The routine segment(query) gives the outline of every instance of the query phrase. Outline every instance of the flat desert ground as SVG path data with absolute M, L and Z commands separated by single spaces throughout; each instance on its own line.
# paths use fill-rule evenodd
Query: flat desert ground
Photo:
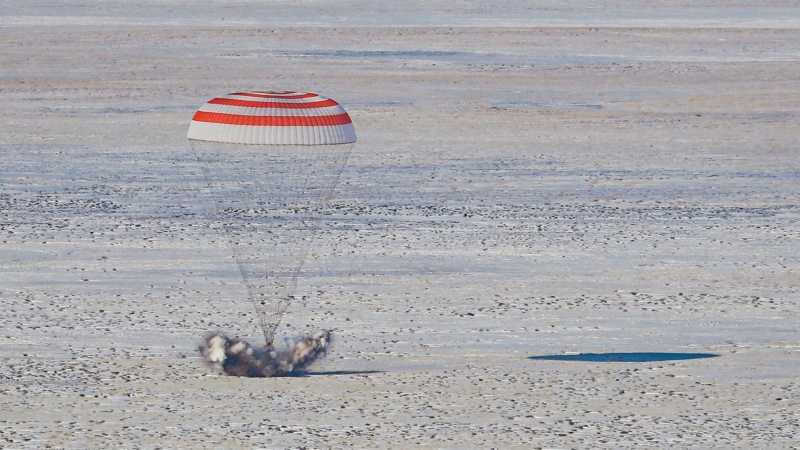
M 172 448 L 613 449 L 666 448 L 787 449 L 800 447 L 800 24 L 794 2 L 597 2 L 187 2 L 11 2 L 0 7 L 0 353 L 0 448 Z M 303 376 L 262 379 L 229 377 L 206 365 L 196 349 L 207 332 L 219 331 L 257 342 L 261 336 L 225 238 L 209 225 L 202 177 L 185 135 L 194 110 L 213 97 L 241 90 L 307 90 L 335 99 L 349 111 L 359 137 L 297 291 L 307 299 L 293 303 L 278 334 L 293 337 L 320 328 L 333 330 L 333 347 Z

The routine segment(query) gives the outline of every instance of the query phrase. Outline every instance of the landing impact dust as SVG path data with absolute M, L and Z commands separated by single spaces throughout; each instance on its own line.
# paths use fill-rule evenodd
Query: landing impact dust
M 228 375 L 245 377 L 265 377 L 288 376 L 299 374 L 321 357 L 325 356 L 331 341 L 331 336 L 329 332 L 324 330 L 320 330 L 308 336 L 285 339 L 286 346 L 279 348 L 273 346 L 255 347 L 243 340 L 229 338 L 225 335 L 220 333 L 213 333 L 206 337 L 204 344 L 199 347 L 200 352 L 210 364 L 221 369 Z

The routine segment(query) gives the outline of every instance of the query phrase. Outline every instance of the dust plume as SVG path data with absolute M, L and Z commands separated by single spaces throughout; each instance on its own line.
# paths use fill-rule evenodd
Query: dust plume
M 212 334 L 207 337 L 204 344 L 199 349 L 208 362 L 222 369 L 227 375 L 250 377 L 269 377 L 289 375 L 293 372 L 301 372 L 319 358 L 325 355 L 330 342 L 330 332 L 323 330 L 319 330 L 311 335 L 292 339 L 286 339 L 286 348 L 277 349 L 273 346 L 261 347 L 254 347 L 245 341 L 229 338 L 223 334 L 217 333 Z

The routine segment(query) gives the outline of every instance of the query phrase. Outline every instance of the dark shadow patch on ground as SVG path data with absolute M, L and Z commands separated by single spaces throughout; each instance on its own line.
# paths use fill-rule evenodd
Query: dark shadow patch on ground
M 313 371 L 293 372 L 281 375 L 285 377 L 295 377 L 318 376 L 326 376 L 349 375 L 357 375 L 368 374 L 385 373 L 385 371 L 379 370 L 350 371 L 347 370 L 340 370 L 336 371 Z
M 590 353 L 531 356 L 530 359 L 537 360 L 564 361 L 593 362 L 652 362 L 709 358 L 718 357 L 718 354 L 706 353 L 654 352 L 625 352 L 623 353 Z

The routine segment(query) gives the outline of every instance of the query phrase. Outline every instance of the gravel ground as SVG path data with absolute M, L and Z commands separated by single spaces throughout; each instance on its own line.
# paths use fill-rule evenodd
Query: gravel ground
M 0 94 L 5 112 L 0 119 L 0 357 L 0 448 L 611 448 L 800 448 L 800 292 L 800 153 L 800 32 L 796 10 L 781 3 L 713 2 L 640 8 L 625 0 L 606 5 L 512 2 L 494 6 L 476 2 L 390 2 L 375 8 L 359 2 L 279 2 L 268 13 L 247 2 L 155 2 L 139 10 L 114 0 L 89 5 L 12 1 L 0 14 Z M 278 335 L 291 337 L 321 328 L 333 330 L 333 349 L 304 376 L 258 379 L 227 377 L 205 364 L 196 349 L 206 334 L 217 330 L 257 342 L 260 331 L 223 236 L 209 226 L 201 176 L 184 135 L 194 111 L 211 97 L 242 89 L 307 90 L 336 99 L 350 111 L 359 137 L 298 289 L 307 299 L 293 304 Z

